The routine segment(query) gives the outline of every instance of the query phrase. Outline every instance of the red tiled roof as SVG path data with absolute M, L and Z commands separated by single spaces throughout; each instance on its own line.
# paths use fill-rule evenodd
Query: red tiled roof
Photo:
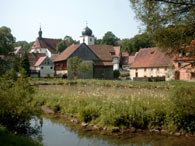
M 158 48 L 143 48 L 145 49 L 140 49 L 140 50 L 137 54 L 135 58 L 133 64 L 132 62 L 131 68 L 142 68 L 159 67 L 168 67 L 172 65 L 173 65 L 173 58 L 170 57 L 166 55 L 160 51 L 159 50 Z
M 120 57 L 121 47 L 119 46 L 115 46 L 114 48 L 116 57 Z
M 137 51 L 135 54 L 129 56 L 128 64 L 131 65 L 134 61 L 135 58 L 138 53 Z
M 17 46 L 19 47 L 15 47 L 14 50 L 14 54 L 24 54 L 25 52 L 22 46 Z
M 129 53 L 127 52 L 122 52 L 122 55 L 120 64 L 123 65 L 128 65 L 129 59 Z
M 29 59 L 30 66 L 34 66 L 39 59 L 40 57 L 47 56 L 43 53 L 27 53 L 27 55 Z
M 95 62 L 95 65 L 100 66 L 113 66 L 113 63 L 111 62 Z
M 66 60 L 67 60 L 67 58 L 81 45 L 79 44 L 72 44 L 72 45 L 65 49 L 54 61 L 55 62 Z
M 115 51 L 113 47 L 114 46 L 106 45 L 89 45 L 88 47 L 104 62 L 108 62 L 108 61 L 112 62 L 112 54 L 115 55 Z M 68 57 L 82 44 L 73 44 L 64 51 L 56 58 L 54 62 L 62 61 L 68 59 Z
M 34 66 L 40 66 L 43 61 L 48 57 L 46 56 L 42 56 L 44 57 L 40 57 L 37 62 L 36 62 Z
M 89 45 L 89 49 L 90 47 L 92 51 L 103 61 L 112 61 L 112 56 L 116 55 L 115 54 L 115 51 L 113 46 L 109 45 Z
M 32 47 L 32 49 L 41 48 L 47 48 L 51 53 L 56 54 L 57 52 L 56 51 L 56 47 L 59 42 L 63 40 L 59 39 L 55 39 L 45 38 L 37 38 L 35 42 Z M 70 45 L 68 41 L 66 41 L 66 45 L 69 46 Z

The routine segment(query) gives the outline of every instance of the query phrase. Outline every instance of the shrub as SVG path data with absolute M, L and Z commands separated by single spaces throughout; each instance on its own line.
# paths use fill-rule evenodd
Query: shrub
M 190 131 L 194 133 L 195 131 L 195 87 L 178 87 L 173 91 L 171 99 L 172 105 L 172 112 L 170 112 L 170 117 L 173 121 L 175 125 L 176 125 L 178 130 L 181 130 L 189 132 Z
M 21 75 L 19 78 L 16 78 L 13 71 L 8 71 L 0 80 L 0 123 L 8 128 L 8 130 L 16 131 L 21 132 L 27 132 L 28 129 L 30 124 L 29 122 L 31 119 L 33 115 L 35 115 L 34 109 L 31 103 L 32 99 L 32 95 L 34 91 L 27 79 Z
M 118 70 L 114 70 L 113 75 L 114 73 L 114 78 L 117 79 L 118 79 L 120 75 L 120 71 Z

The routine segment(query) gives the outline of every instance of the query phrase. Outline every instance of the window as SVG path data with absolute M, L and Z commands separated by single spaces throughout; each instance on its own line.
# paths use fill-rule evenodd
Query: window
M 159 68 L 157 68 L 157 71 L 159 71 Z M 166 68 L 165 69 L 166 71 Z
M 146 68 L 144 68 L 144 72 L 146 72 Z
M 165 68 L 165 71 L 167 71 L 167 68 Z
M 41 69 L 44 69 L 44 67 L 41 67 Z
M 50 68 L 53 69 L 53 67 Z

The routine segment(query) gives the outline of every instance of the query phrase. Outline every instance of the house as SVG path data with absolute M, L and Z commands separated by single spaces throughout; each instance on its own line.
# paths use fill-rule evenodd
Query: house
M 69 47 L 57 57 L 55 61 L 54 60 L 55 66 L 56 74 L 68 74 L 68 76 L 70 77 L 71 75 L 69 74 L 68 73 L 68 60 L 73 57 L 76 56 L 85 61 L 91 62 L 93 65 L 92 71 L 90 75 L 84 78 L 97 78 L 112 79 L 113 77 L 113 68 L 112 57 L 111 53 L 114 53 L 114 50 L 112 46 L 102 45 L 89 45 L 89 46 L 84 43 L 81 44 L 74 44 Z
M 14 50 L 14 54 L 19 57 L 23 57 L 21 56 L 24 55 L 25 51 L 22 46 L 17 46 L 19 47 L 15 47 Z
M 43 53 L 50 58 L 51 57 L 54 55 L 58 54 L 56 50 L 56 47 L 58 43 L 62 41 L 61 39 L 57 39 L 45 38 L 42 37 L 42 31 L 40 27 L 39 34 L 38 32 L 39 36 L 34 43 L 30 51 L 30 53 Z M 66 40 L 67 46 L 69 46 L 68 40 L 67 42 Z
M 175 64 L 175 79 L 178 80 L 185 80 L 189 81 L 190 80 L 194 80 L 195 82 L 195 57 L 193 56 L 191 56 L 190 52 L 195 50 L 195 40 L 192 40 L 190 46 L 188 46 L 185 50 L 185 52 L 181 52 L 178 54 L 176 56 L 174 66 Z
M 115 48 L 114 46 L 115 54 L 113 57 L 113 70 L 119 70 L 120 68 L 121 54 L 122 54 L 121 49 L 121 47 L 120 46 L 116 46 Z
M 152 80 L 156 78 L 158 78 L 161 80 L 170 80 L 174 78 L 174 72 L 173 67 L 174 63 L 173 61 L 173 57 L 168 56 L 163 53 L 157 48 L 143 48 L 145 49 L 140 49 L 139 51 L 136 55 L 132 64 L 131 63 L 130 72 L 130 78 L 133 80 L 142 80 L 140 81 L 147 80 Z
M 70 46 L 56 58 L 54 62 L 55 66 L 56 74 L 68 74 L 69 78 L 71 76 L 69 71 L 68 70 L 68 60 L 73 57 L 76 56 L 80 58 L 85 62 L 91 63 L 92 65 L 92 72 L 88 74 L 88 76 L 83 77 L 86 78 L 97 78 L 112 79 L 113 77 L 113 70 L 118 69 L 119 69 L 120 55 L 121 50 L 119 46 L 103 45 L 95 45 L 95 38 L 93 34 L 92 35 L 92 31 L 89 27 L 85 27 L 82 32 L 82 35 L 80 40 L 80 44 L 74 44 Z
M 54 68 L 54 64 L 48 56 L 47 56 L 43 53 L 30 53 L 26 54 L 28 55 L 30 66 L 31 73 L 31 77 L 54 77 L 55 72 Z
M 127 52 L 122 52 L 121 60 L 120 65 L 122 68 L 122 69 L 127 71 L 128 69 L 129 71 L 129 53 Z

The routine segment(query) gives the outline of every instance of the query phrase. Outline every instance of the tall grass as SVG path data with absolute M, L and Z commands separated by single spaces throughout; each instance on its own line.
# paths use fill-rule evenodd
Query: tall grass
M 89 82 L 82 80 L 77 81 L 66 81 L 64 85 L 46 86 L 38 86 L 36 97 L 33 104 L 47 106 L 55 111 L 67 116 L 72 116 L 81 121 L 111 128 L 130 128 L 132 127 L 146 129 L 150 128 L 161 129 L 165 129 L 175 131 L 191 132 L 195 132 L 194 124 L 195 126 L 195 88 L 191 83 L 184 85 L 184 87 L 177 83 L 171 83 L 168 90 L 165 85 L 169 83 L 161 83 L 157 84 L 145 83 L 143 85 L 139 83 L 117 83 L 110 81 L 101 81 L 95 82 L 95 79 Z M 155 86 L 164 88 L 152 88 Z

